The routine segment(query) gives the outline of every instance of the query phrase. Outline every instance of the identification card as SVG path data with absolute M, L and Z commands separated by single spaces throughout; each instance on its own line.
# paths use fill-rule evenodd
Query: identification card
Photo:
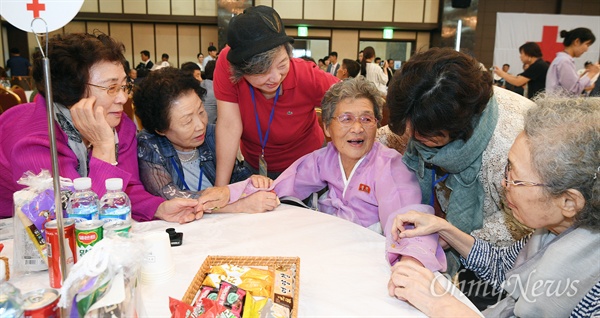
M 267 176 L 267 164 L 263 154 L 259 158 L 259 175 L 266 176 Z

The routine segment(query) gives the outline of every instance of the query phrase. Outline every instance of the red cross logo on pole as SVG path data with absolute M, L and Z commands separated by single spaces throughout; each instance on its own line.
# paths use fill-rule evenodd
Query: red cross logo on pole
M 41 4 L 40 5 L 39 0 L 32 0 L 32 3 L 27 3 L 27 11 L 33 11 L 33 14 L 34 18 L 39 18 L 39 15 L 40 11 L 45 11 L 45 4 Z
M 564 45 L 559 42 L 555 42 L 558 34 L 558 26 L 543 26 L 543 33 L 541 42 L 536 42 L 540 47 L 543 55 L 543 59 L 547 61 L 551 61 L 555 58 L 557 53 L 564 50 Z

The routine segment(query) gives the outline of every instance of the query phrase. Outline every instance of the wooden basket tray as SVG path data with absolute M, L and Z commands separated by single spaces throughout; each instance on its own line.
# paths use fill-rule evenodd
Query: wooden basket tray
M 209 255 L 205 260 L 198 271 L 183 297 L 183 302 L 191 305 L 207 274 L 210 271 L 211 267 L 224 264 L 230 264 L 240 266 L 268 266 L 269 270 L 273 270 L 277 267 L 284 266 L 296 265 L 295 286 L 293 301 L 292 317 L 298 317 L 299 298 L 300 278 L 299 280 L 300 270 L 300 257 L 263 257 L 241 256 L 213 256 Z

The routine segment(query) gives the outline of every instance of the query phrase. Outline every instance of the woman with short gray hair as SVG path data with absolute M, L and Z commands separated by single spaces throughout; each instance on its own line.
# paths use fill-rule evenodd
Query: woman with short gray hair
M 529 110 L 525 119 L 524 131 L 519 134 L 509 152 L 503 183 L 508 204 L 517 220 L 537 231 L 506 248 L 500 248 L 461 231 L 443 219 L 431 215 L 412 212 L 397 216 L 392 229 L 393 235 L 401 240 L 418 235 L 437 233 L 461 254 L 462 263 L 498 290 L 503 289 L 509 295 L 483 312 L 486 317 L 594 317 L 600 313 L 600 206 L 600 98 L 565 98 L 548 97 L 536 100 L 537 106 Z M 443 292 L 437 283 L 432 285 L 433 273 L 414 266 L 394 266 L 389 286 L 390 295 L 407 300 L 429 316 L 480 317 L 477 313 Z M 405 229 L 404 224 L 414 224 L 415 229 Z
M 229 46 L 224 48 L 219 55 L 214 75 L 214 90 L 217 103 L 218 120 L 216 125 L 217 149 L 217 176 L 215 185 L 220 186 L 228 184 L 239 147 L 245 160 L 245 164 L 255 173 L 269 176 L 274 179 L 297 159 L 304 155 L 322 147 L 324 143 L 324 136 L 315 111 L 325 93 L 338 79 L 330 74 L 323 72 L 312 63 L 299 58 L 292 58 L 292 47 L 293 39 L 286 34 L 282 21 L 276 11 L 266 5 L 247 8 L 243 13 L 232 18 L 228 27 L 227 42 Z
M 381 118 L 380 109 L 384 99 L 375 84 L 360 76 L 334 84 L 325 95 L 321 104 L 325 133 L 332 141 L 324 148 L 319 149 L 298 159 L 275 180 L 271 189 L 281 198 L 290 196 L 303 200 L 327 187 L 327 191 L 319 197 L 314 207 L 321 211 L 350 221 L 381 234 L 389 234 L 394 216 L 415 209 L 428 211 L 433 214 L 433 208 L 420 204 L 421 192 L 415 176 L 402 161 L 402 156 L 396 151 L 382 145 L 375 140 L 377 123 Z M 412 262 L 426 267 L 431 270 L 446 270 L 446 260 L 442 249 L 439 245 L 437 236 L 433 234 L 396 243 L 389 241 L 386 247 L 387 256 L 390 263 L 403 262 Z M 266 189 L 257 189 L 248 182 L 244 181 L 222 188 L 221 197 L 201 196 L 202 201 L 220 201 L 221 205 L 231 202 Z

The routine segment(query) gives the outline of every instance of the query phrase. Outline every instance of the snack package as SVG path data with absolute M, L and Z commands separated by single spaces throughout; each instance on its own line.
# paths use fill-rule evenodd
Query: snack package
M 296 270 L 295 265 L 288 267 L 279 267 L 275 269 L 275 277 L 273 291 L 273 305 L 270 311 L 271 315 L 278 318 L 289 317 L 293 309 L 294 305 L 293 301 L 295 284 L 294 279 Z
M 179 300 L 169 297 L 169 307 L 171 314 L 171 318 L 196 318 L 197 316 L 194 312 L 194 308 L 191 306 Z
M 39 231 L 44 239 L 46 238 L 44 225 L 49 221 L 55 219 L 53 179 L 48 170 L 42 170 L 38 175 L 34 175 L 31 171 L 27 171 L 16 183 L 27 186 L 27 188 L 16 192 L 13 197 L 16 212 L 22 212 Z M 70 197 L 74 191 L 72 180 L 60 177 L 61 193 L 61 204 L 60 211 L 63 212 L 63 216 L 66 217 L 66 206 Z
M 207 298 L 202 300 L 202 306 L 207 310 L 201 315 L 197 318 L 236 318 L 231 311 L 223 306 L 218 304 L 217 302 Z
M 139 292 L 137 292 L 139 271 L 143 257 L 143 244 L 141 238 L 133 236 L 127 237 L 116 236 L 102 239 L 86 255 L 73 265 L 60 291 L 61 296 L 58 306 L 71 311 L 70 317 L 146 317 Z
M 206 298 L 209 299 L 214 300 L 216 301 L 218 297 L 219 289 L 208 286 L 201 286 L 192 303 L 194 307 L 194 313 L 197 315 L 203 314 L 205 310 L 202 304 L 202 300 Z
M 245 299 L 243 312 L 242 317 L 245 318 L 262 318 L 261 314 L 266 304 L 269 299 L 264 297 L 253 297 L 252 295 L 248 294 Z
M 246 295 L 246 291 L 235 286 L 225 281 L 222 281 L 219 290 L 217 301 L 218 305 L 222 305 L 231 310 L 235 317 L 240 318 L 242 313 L 242 308 L 244 303 L 244 299 Z
M 25 273 L 35 271 L 39 271 L 47 269 L 47 253 L 45 235 L 45 223 L 55 218 L 53 182 L 52 178 L 47 170 L 42 170 L 38 175 L 34 175 L 32 172 L 28 171 L 16 182 L 22 185 L 27 185 L 25 189 L 18 191 L 13 194 L 14 209 L 14 218 L 13 222 L 14 232 L 14 269 L 15 273 Z M 61 187 L 61 196 L 62 204 L 61 211 L 65 210 L 68 199 L 73 192 L 73 185 L 71 180 L 62 177 L 60 181 Z
M 209 286 L 216 288 L 220 286 L 221 281 L 226 281 L 238 287 L 255 296 L 270 297 L 272 293 L 273 277 L 272 271 L 242 266 L 243 267 L 227 264 L 217 266 L 213 266 L 203 282 L 202 285 Z

